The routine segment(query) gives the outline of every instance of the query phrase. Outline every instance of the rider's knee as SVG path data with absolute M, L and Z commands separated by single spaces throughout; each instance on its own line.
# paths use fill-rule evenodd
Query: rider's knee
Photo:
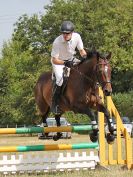
M 63 82 L 63 78 L 58 78 L 60 79 L 56 79 L 56 85 L 61 86 L 62 86 Z

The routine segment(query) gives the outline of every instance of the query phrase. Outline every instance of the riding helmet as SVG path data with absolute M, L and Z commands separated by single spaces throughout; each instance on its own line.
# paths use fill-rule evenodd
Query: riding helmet
M 61 26 L 61 32 L 64 33 L 70 33 L 74 31 L 74 24 L 70 21 L 64 21 Z

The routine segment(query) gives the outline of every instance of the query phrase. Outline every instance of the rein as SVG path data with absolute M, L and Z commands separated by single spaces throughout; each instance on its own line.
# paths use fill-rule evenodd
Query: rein
M 89 81 L 93 82 L 93 80 L 89 77 L 80 71 L 79 71 L 78 67 L 76 68 L 73 67 L 72 69 L 76 71 L 78 73 Z
M 76 67 L 72 67 L 73 71 L 74 70 L 82 76 L 87 80 L 93 83 L 94 83 L 94 80 L 89 77 L 80 71 L 79 70 L 78 66 Z M 94 85 L 94 90 L 96 90 L 92 93 L 96 96 L 97 100 L 99 99 L 99 94 L 96 93 L 97 88 L 100 86 L 99 82 L 96 82 Z M 98 80 L 98 79 L 97 78 L 97 80 Z
M 98 72 L 98 66 L 101 65 L 107 65 L 108 63 L 107 59 L 106 61 L 105 59 L 104 62 L 97 62 L 95 69 L 96 73 L 96 77 L 97 79 L 96 86 L 98 83 L 102 86 L 104 84 L 111 83 L 110 79 L 109 81 L 108 79 L 105 83 L 105 81 L 101 82 L 99 81 Z M 77 67 L 72 67 L 73 71 L 74 70 L 82 76 L 87 80 L 91 82 L 94 82 L 94 80 L 89 77 L 85 74 L 83 72 L 79 71 L 78 64 Z M 107 79 L 107 74 L 106 77 Z

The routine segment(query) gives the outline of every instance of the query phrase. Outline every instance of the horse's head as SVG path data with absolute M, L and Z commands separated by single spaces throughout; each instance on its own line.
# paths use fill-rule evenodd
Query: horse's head
M 102 88 L 105 95 L 107 96 L 111 95 L 112 91 L 111 80 L 111 67 L 109 61 L 111 57 L 111 53 L 110 53 L 106 55 L 102 55 L 98 53 L 97 56 L 97 60 L 96 69 L 97 79 Z
M 92 51 L 86 50 L 87 56 L 86 60 L 83 60 L 85 61 L 81 63 L 82 73 L 85 73 L 82 75 L 87 75 L 90 77 L 86 77 L 88 81 L 93 82 L 95 84 L 96 82 L 99 83 L 102 88 L 105 95 L 107 96 L 111 95 L 112 91 L 111 80 L 111 69 L 109 61 L 111 58 L 111 53 L 103 55 L 98 52 L 95 50 Z

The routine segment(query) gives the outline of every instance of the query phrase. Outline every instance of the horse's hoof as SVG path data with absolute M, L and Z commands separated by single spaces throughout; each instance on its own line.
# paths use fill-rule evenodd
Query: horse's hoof
M 90 136 L 90 140 L 93 142 L 97 142 L 98 140 L 98 133 L 97 135 L 93 133 L 91 133 Z
M 113 144 L 115 139 L 114 135 L 113 135 L 109 133 L 106 135 L 107 144 L 108 143 L 109 144 Z
M 46 136 L 42 135 L 41 135 L 37 138 L 41 140 L 47 139 L 46 138 Z
M 113 127 L 115 126 L 112 126 L 109 128 L 109 132 L 113 134 L 114 130 L 115 131 L 117 130 Z
M 56 141 L 60 139 L 62 135 L 62 133 L 57 133 L 57 134 L 53 136 L 53 140 Z
M 53 135 L 53 140 L 56 141 L 60 139 L 58 138 L 56 134 L 54 137 Z
M 99 129 L 97 128 L 98 129 L 93 129 L 93 135 L 96 136 L 98 135 Z

